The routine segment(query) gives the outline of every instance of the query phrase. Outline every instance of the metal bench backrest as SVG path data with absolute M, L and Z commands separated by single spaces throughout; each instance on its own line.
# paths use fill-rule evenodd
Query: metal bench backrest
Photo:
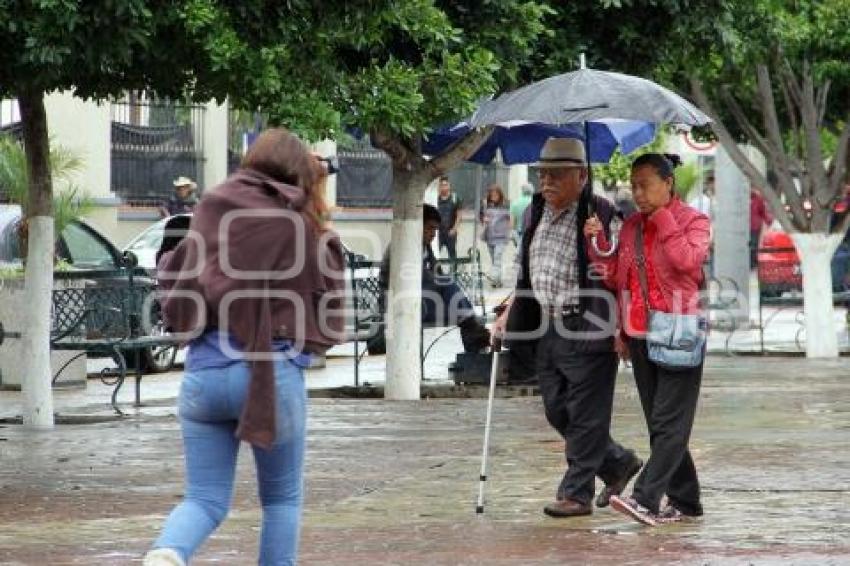
M 84 282 L 85 287 L 54 290 L 52 302 L 51 340 L 76 339 L 123 341 L 141 334 L 143 318 L 141 314 L 149 294 L 153 292 L 153 287 L 147 284 L 131 283 L 128 279 L 113 278 L 106 280 L 91 279 Z

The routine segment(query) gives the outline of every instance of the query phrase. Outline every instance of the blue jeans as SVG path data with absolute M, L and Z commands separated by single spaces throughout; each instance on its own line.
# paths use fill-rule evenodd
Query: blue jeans
M 234 435 L 251 378 L 248 366 L 241 361 L 225 367 L 186 371 L 181 387 L 179 409 L 184 442 L 186 475 L 186 492 L 184 500 L 170 514 L 154 547 L 175 549 L 187 562 L 196 550 L 224 519 L 230 507 L 238 451 L 240 442 Z M 306 429 L 306 394 L 302 370 L 287 360 L 275 361 L 277 408 L 277 436 L 275 445 L 269 450 L 253 447 L 263 514 L 259 556 L 259 565 L 294 565 L 296 561 L 303 496 L 302 484 Z

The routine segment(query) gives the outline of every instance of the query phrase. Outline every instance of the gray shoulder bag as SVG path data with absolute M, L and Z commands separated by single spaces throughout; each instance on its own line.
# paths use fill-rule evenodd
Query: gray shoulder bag
M 647 333 L 646 337 L 649 359 L 662 368 L 673 371 L 681 371 L 697 367 L 702 363 L 706 347 L 707 321 L 704 316 L 697 314 L 668 313 L 650 309 L 645 256 L 643 242 L 643 222 L 637 226 L 636 241 L 636 261 L 643 300 L 647 313 Z

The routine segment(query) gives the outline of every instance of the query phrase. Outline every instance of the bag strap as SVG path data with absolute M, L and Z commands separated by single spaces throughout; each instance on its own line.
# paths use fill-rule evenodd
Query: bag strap
M 643 238 L 644 225 L 642 221 L 638 223 L 635 239 L 636 247 L 635 245 L 636 260 L 638 275 L 644 303 L 648 317 L 650 311 L 648 285 L 646 270 L 646 262 Z

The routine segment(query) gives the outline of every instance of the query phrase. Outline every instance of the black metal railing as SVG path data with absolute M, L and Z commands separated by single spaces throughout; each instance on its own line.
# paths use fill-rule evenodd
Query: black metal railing
M 203 189 L 204 137 L 204 107 L 170 102 L 149 102 L 132 101 L 112 103 L 111 144 L 111 189 L 126 201 L 141 204 L 157 204 L 169 198 L 173 193 L 173 180 L 180 176 L 189 177 L 198 184 L 199 189 Z

